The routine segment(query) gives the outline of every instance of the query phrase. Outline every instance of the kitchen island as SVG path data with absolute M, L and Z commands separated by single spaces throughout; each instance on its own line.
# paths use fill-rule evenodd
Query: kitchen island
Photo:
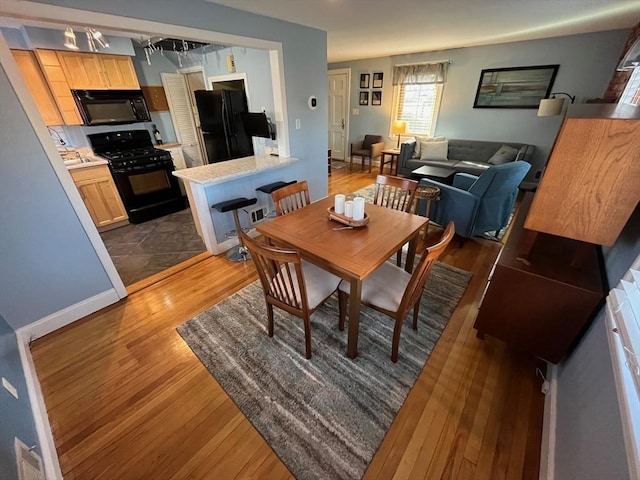
M 226 238 L 225 234 L 234 228 L 232 213 L 220 213 L 210 208 L 213 204 L 238 197 L 257 198 L 256 187 L 277 181 L 286 181 L 297 180 L 291 167 L 298 162 L 298 158 L 266 155 L 257 155 L 174 171 L 173 175 L 183 180 L 197 231 L 205 244 L 208 251 L 216 255 L 222 253 L 237 244 L 237 237 Z M 239 211 L 241 224 L 245 227 L 250 225 L 248 216 Z M 258 203 L 250 209 L 256 209 L 265 205 L 266 199 L 258 197 Z

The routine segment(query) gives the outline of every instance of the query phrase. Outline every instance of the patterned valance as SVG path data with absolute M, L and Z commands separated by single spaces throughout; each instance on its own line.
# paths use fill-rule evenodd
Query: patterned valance
M 404 84 L 424 84 L 445 83 L 449 61 L 444 62 L 395 66 L 393 68 L 393 85 Z

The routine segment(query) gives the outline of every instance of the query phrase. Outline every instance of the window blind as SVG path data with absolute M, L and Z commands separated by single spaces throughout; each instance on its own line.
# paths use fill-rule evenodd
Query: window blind
M 403 84 L 397 86 L 398 90 L 399 88 L 395 120 L 407 121 L 407 133 L 422 135 L 431 135 L 437 114 L 438 106 L 440 102 L 440 96 L 441 86 L 438 84 Z
M 640 289 L 640 255 L 630 269 L 615 288 L 611 290 L 606 302 L 606 322 L 619 406 L 623 425 L 623 431 L 628 461 L 629 470 L 631 478 L 640 478 Z

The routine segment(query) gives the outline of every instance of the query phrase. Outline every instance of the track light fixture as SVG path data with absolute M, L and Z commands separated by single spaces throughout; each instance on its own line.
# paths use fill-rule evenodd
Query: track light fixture
M 75 33 L 71 27 L 66 27 L 64 34 L 64 46 L 67 48 L 74 50 L 78 50 L 80 48 L 77 46 Z

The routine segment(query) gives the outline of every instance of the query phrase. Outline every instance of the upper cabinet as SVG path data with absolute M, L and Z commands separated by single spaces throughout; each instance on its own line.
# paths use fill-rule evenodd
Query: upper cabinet
M 71 89 L 87 90 L 94 89 L 115 89 L 136 90 L 140 89 L 131 58 L 127 56 L 59 51 L 57 53 L 63 71 Z
M 584 105 L 572 105 L 562 125 L 524 225 L 528 229 L 599 245 L 612 246 L 640 200 L 640 108 L 628 105 L 604 104 L 588 104 Z
M 61 115 L 52 93 L 35 56 L 32 51 L 18 50 L 12 50 L 12 54 L 23 77 L 30 93 L 46 125 L 60 125 L 64 123 Z

